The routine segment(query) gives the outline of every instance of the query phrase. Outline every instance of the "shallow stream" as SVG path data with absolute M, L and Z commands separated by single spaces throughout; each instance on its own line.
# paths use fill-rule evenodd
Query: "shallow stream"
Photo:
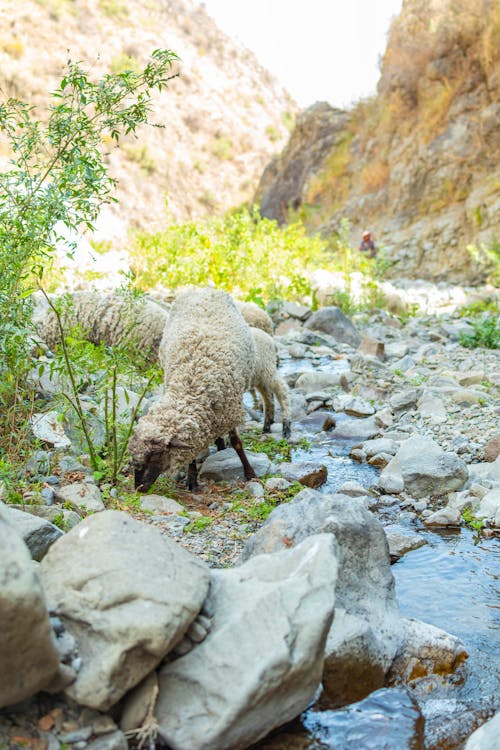
M 500 709 L 500 544 L 498 538 L 486 539 L 467 529 L 454 532 L 433 532 L 416 527 L 428 544 L 405 555 L 392 567 L 402 616 L 415 618 L 439 627 L 459 637 L 469 653 L 469 658 L 456 675 L 446 681 L 440 678 L 424 681 L 417 689 L 386 688 L 377 691 L 362 702 L 337 710 L 326 710 L 313 706 L 295 722 L 255 746 L 261 750 L 446 750 L 459 750 L 473 730 Z M 372 484 L 377 470 L 365 464 L 356 463 L 349 458 L 350 447 L 357 441 L 338 441 L 330 432 L 306 436 L 313 441 L 312 451 L 294 450 L 292 460 L 309 460 L 327 465 L 329 479 L 320 491 L 334 493 L 344 482 L 354 480 L 367 487 Z

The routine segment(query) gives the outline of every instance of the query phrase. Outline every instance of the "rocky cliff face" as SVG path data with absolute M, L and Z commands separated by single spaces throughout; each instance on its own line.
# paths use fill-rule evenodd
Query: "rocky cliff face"
M 181 57 L 180 74 L 161 95 L 156 96 L 152 121 L 163 127 L 143 127 L 136 138 L 125 138 L 117 149 L 110 144 L 107 158 L 111 173 L 119 180 L 116 230 L 132 227 L 154 230 L 169 218 L 182 221 L 225 210 L 250 199 L 265 164 L 285 144 L 297 107 L 285 90 L 258 63 L 254 55 L 224 35 L 195 0 L 24 0 L 3 0 L 0 9 L 0 98 L 13 96 L 40 106 L 40 117 L 48 94 L 59 80 L 67 59 L 78 60 L 96 75 L 142 66 L 155 48 L 166 47 Z M 9 155 L 0 142 L 0 161 L 5 162 Z
M 473 283 L 485 277 L 485 266 L 473 259 L 466 247 L 471 244 L 500 255 L 500 5 L 497 0 L 405 0 L 401 15 L 392 23 L 376 98 L 358 103 L 350 112 L 338 111 L 321 102 L 302 114 L 284 152 L 265 169 L 257 192 L 264 215 L 284 221 L 298 210 L 310 228 L 328 234 L 337 231 L 343 216 L 351 221 L 353 243 L 358 243 L 363 228 L 369 227 L 395 263 L 390 273 Z

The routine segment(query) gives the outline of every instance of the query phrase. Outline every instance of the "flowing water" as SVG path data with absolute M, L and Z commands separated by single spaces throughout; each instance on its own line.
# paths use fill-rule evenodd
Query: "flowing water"
M 500 542 L 497 538 L 486 539 L 465 528 L 457 532 L 433 532 L 420 528 L 428 544 L 405 555 L 392 567 L 402 616 L 415 618 L 434 625 L 459 637 L 469 653 L 469 658 L 456 675 L 446 680 L 430 678 L 412 691 L 399 688 L 386 688 L 377 691 L 361 702 L 339 710 L 322 710 L 317 705 L 312 707 L 298 720 L 257 745 L 262 750 L 459 750 L 473 730 L 500 709 Z M 311 451 L 297 450 L 293 452 L 293 460 L 307 460 L 326 464 L 329 478 L 321 492 L 335 492 L 344 482 L 354 480 L 367 487 L 374 482 L 376 470 L 370 466 L 353 462 L 348 455 L 355 440 L 339 442 L 330 432 L 306 436 L 314 442 Z

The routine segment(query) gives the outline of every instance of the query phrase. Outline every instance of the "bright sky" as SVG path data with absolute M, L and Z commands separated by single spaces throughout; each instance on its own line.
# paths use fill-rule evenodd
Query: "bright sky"
M 385 49 L 390 19 L 401 11 L 402 0 L 203 0 L 206 10 L 225 33 L 236 38 L 255 53 L 261 64 L 277 77 L 302 107 L 306 107 L 321 99 L 335 106 L 344 107 L 362 97 L 375 93 L 379 72 L 379 60 Z

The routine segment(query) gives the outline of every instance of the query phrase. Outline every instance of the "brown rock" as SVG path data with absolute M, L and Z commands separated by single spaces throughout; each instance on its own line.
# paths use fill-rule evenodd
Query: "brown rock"
M 493 462 L 500 454 L 500 433 L 490 438 L 486 444 L 484 448 L 484 460 L 488 462 Z
M 385 346 L 384 342 L 372 339 L 366 335 L 362 340 L 360 345 L 358 349 L 363 354 L 372 356 L 376 357 L 383 362 L 386 358 L 385 351 Z

